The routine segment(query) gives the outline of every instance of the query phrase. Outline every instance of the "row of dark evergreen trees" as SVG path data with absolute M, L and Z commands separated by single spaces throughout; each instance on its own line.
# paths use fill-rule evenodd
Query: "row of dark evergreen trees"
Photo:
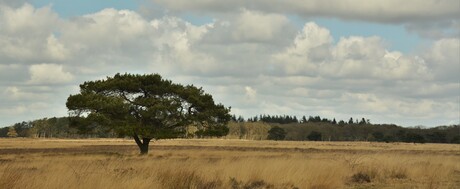
M 327 123 L 340 125 L 353 124 L 370 124 L 370 120 L 368 119 L 363 118 L 359 119 L 354 119 L 351 117 L 347 122 L 343 120 L 338 121 L 334 118 L 331 120 L 326 118 L 322 118 L 319 116 L 310 116 L 309 115 L 308 120 L 306 116 L 301 116 L 303 117 L 299 120 L 296 116 L 284 115 L 264 115 L 266 114 L 252 117 L 245 119 L 241 116 L 236 117 L 236 115 L 232 115 L 232 121 L 237 122 L 257 122 L 259 121 L 267 123 L 289 124 L 292 123 Z

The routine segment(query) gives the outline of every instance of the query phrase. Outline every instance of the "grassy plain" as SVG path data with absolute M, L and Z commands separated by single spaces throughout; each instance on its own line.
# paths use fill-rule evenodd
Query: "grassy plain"
M 460 144 L 427 144 L 348 142 L 308 142 L 223 140 L 219 139 L 200 140 L 194 139 L 162 140 L 151 143 L 150 154 L 146 156 L 140 156 L 133 140 L 111 139 L 77 140 L 55 139 L 0 139 L 0 188 L 19 188 L 23 189 L 40 188 L 46 189 L 61 188 L 96 188 L 100 189 L 129 188 L 160 188 L 171 189 L 190 188 L 205 189 L 217 188 L 230 189 L 283 188 L 290 189 L 297 188 L 302 189 L 369 188 L 432 189 L 437 188 L 453 189 L 460 187 Z

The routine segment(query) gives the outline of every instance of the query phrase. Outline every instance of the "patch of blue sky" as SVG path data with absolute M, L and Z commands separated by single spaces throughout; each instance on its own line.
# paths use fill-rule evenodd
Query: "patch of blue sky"
M 424 39 L 420 38 L 417 34 L 407 32 L 403 25 L 391 24 L 369 23 L 371 22 L 341 20 L 334 18 L 315 18 L 305 19 L 294 16 L 288 16 L 300 29 L 307 22 L 311 21 L 314 22 L 320 26 L 328 29 L 336 42 L 342 37 L 357 36 L 369 37 L 372 36 L 378 36 L 382 38 L 390 51 L 396 50 L 404 53 L 408 53 L 413 52 L 419 48 L 419 46 L 425 43 Z
M 31 0 L 30 3 L 36 7 L 41 7 L 51 5 L 53 10 L 58 13 L 61 17 L 68 18 L 88 14 L 94 13 L 106 8 L 112 8 L 120 10 L 125 9 L 136 11 L 138 11 L 145 1 L 143 0 L 96 0 L 98 1 L 90 0 L 80 0 L 76 1 L 62 0 Z M 195 25 L 202 25 L 214 22 L 212 17 L 199 14 L 185 13 L 180 13 L 178 16 L 187 21 Z M 152 6 L 158 6 L 157 4 L 151 3 Z
M 69 18 L 86 14 L 89 14 L 97 12 L 106 8 L 112 8 L 121 10 L 122 9 L 134 10 L 134 11 L 138 10 L 141 2 L 141 0 L 74 0 L 76 1 L 70 0 L 31 0 L 30 3 L 36 7 L 41 7 L 45 6 L 52 5 L 52 9 L 56 12 L 62 17 Z

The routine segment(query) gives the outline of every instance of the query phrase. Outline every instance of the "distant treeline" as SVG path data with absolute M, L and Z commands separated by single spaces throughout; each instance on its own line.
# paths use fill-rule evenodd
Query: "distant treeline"
M 299 120 L 296 116 L 282 115 L 261 115 L 245 119 L 241 116 L 232 116 L 232 121 L 228 124 L 229 132 L 225 138 L 245 139 L 254 140 L 286 140 L 303 141 L 307 140 L 314 141 L 366 141 L 389 142 L 433 143 L 455 143 L 460 144 L 460 125 L 442 126 L 430 128 L 410 127 L 412 128 L 403 127 L 392 124 L 372 124 L 369 119 L 362 118 L 358 119 L 351 118 L 347 121 L 323 118 L 319 116 L 302 116 Z M 83 125 L 70 124 L 69 118 L 65 117 L 55 118 L 46 118 L 33 121 L 17 123 L 8 127 L 0 128 L 0 137 L 69 138 L 91 138 L 93 137 L 102 138 L 124 137 L 118 135 L 109 128 L 97 124 Z M 187 137 L 194 136 L 188 134 Z
M 13 125 L 8 127 L 0 128 L 0 137 L 20 137 L 43 138 L 112 138 L 118 136 L 110 129 L 97 124 L 85 125 L 77 125 L 71 126 L 70 122 L 68 117 L 54 117 L 52 118 L 45 118 L 37 120 L 17 123 Z
M 431 128 L 409 128 L 386 124 L 361 124 L 357 123 L 341 125 L 328 123 L 296 123 L 292 124 L 272 124 L 272 126 L 276 126 L 281 128 L 286 131 L 285 140 L 305 140 L 328 141 L 367 141 L 390 142 L 430 143 L 460 143 L 460 125 L 442 126 Z
M 357 119 L 356 120 L 351 117 L 348 121 L 341 120 L 337 122 L 335 118 L 331 120 L 327 118 L 322 118 L 319 116 L 310 116 L 309 115 L 308 120 L 306 116 L 301 116 L 303 117 L 299 120 L 296 116 L 284 115 L 273 115 L 275 116 L 267 115 L 261 115 L 248 118 L 247 120 L 240 116 L 237 119 L 236 115 L 232 115 L 232 121 L 237 122 L 259 122 L 259 121 L 267 123 L 277 123 L 281 124 L 300 123 L 327 123 L 343 125 L 350 124 L 370 124 L 370 120 L 365 118 Z

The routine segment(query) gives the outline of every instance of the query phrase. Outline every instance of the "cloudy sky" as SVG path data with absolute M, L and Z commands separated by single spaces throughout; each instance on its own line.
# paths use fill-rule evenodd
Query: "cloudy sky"
M 232 113 L 246 117 L 262 114 L 319 115 L 323 117 L 342 119 L 367 117 L 374 123 L 394 123 L 402 126 L 460 124 L 460 0 L 308 0 L 255 0 L 251 1 L 241 0 L 226 1 L 208 0 L 106 0 L 102 1 L 82 0 L 77 1 L 57 0 L 0 0 L 0 126 L 41 118 L 67 115 L 65 103 L 68 96 L 78 92 L 78 85 L 85 81 L 104 78 L 119 73 L 157 73 L 175 82 L 200 86 L 207 92 L 213 95 L 216 101 L 232 107 Z

